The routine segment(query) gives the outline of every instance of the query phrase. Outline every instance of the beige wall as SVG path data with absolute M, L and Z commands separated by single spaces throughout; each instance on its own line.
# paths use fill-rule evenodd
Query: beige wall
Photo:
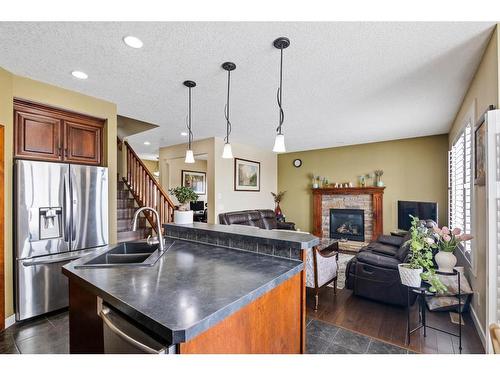
M 168 177 L 165 188 L 169 189 L 181 186 L 182 182 L 181 178 L 182 170 L 186 170 L 199 172 L 203 172 L 207 173 L 207 160 L 195 160 L 195 164 L 186 164 L 184 161 L 184 157 L 173 159 L 165 160 L 168 164 Z M 199 200 L 207 202 L 208 193 L 209 187 L 206 183 L 206 194 L 199 195 Z M 172 196 L 173 201 L 177 204 L 178 203 L 175 197 Z M 205 156 L 206 154 L 202 155 Z
M 116 116 L 116 105 L 112 103 L 30 79 L 14 75 L 0 68 L 0 120 L 5 126 L 5 210 L 6 214 L 5 225 L 5 264 L 6 302 L 6 317 L 14 313 L 13 307 L 12 240 L 12 183 L 13 161 L 13 97 L 26 99 L 101 118 L 106 119 L 104 159 L 109 170 L 109 234 L 111 243 L 116 242 L 116 187 L 117 183 Z
M 260 192 L 248 192 L 234 191 L 234 159 L 224 159 L 221 157 L 225 141 L 221 138 L 215 138 L 215 158 L 216 162 L 215 179 L 216 207 L 216 215 L 224 212 L 262 208 L 274 208 L 274 203 L 271 192 L 276 192 L 277 188 L 277 155 L 270 150 L 266 150 L 247 145 L 236 143 L 231 144 L 234 157 L 244 159 L 260 162 Z
M 159 171 L 159 163 L 158 161 L 143 159 L 140 160 L 144 163 L 144 164 L 150 173 L 154 174 L 152 173 Z
M 222 212 L 256 208 L 273 208 L 274 204 L 270 192 L 277 190 L 277 156 L 270 151 L 242 144 L 232 143 L 233 154 L 235 157 L 257 161 L 261 162 L 261 192 L 234 192 L 234 159 L 221 159 L 224 142 L 222 138 L 215 137 L 194 142 L 192 147 L 195 155 L 207 154 L 207 162 L 208 222 L 218 223 L 217 215 Z M 168 160 L 184 157 L 186 148 L 185 144 L 160 148 L 160 179 L 163 187 L 168 188 L 167 176 L 168 172 Z M 185 164 L 187 170 L 191 168 L 189 164 Z
M 449 143 L 450 149 L 455 139 L 457 134 L 464 126 L 469 112 L 473 113 L 473 119 L 477 120 L 487 109 L 490 104 L 496 105 L 497 109 L 500 105 L 499 98 L 499 50 L 498 29 L 495 29 L 481 62 L 465 96 L 454 121 L 449 136 Z M 486 330 L 486 300 L 487 294 L 486 285 L 487 271 L 486 256 L 486 229 L 487 225 L 486 200 L 486 193 L 485 186 L 473 186 L 473 219 L 472 224 L 474 239 L 472 243 L 475 258 L 472 267 L 465 263 L 468 278 L 475 293 L 471 303 L 473 312 L 477 317 L 482 331 Z
M 14 313 L 13 304 L 13 271 L 12 244 L 13 240 L 12 233 L 12 203 L 13 157 L 13 75 L 6 71 L 0 68 L 0 124 L 4 125 L 5 129 L 4 166 L 4 173 L 5 183 L 4 187 L 5 213 L 4 228 L 0 229 L 4 231 L 4 239 L 5 263 L 4 267 L 5 275 L 5 316 L 8 317 Z
M 214 205 L 215 201 L 214 196 L 214 183 L 215 169 L 214 150 L 215 138 L 209 138 L 193 142 L 192 146 L 193 152 L 195 155 L 206 155 L 207 157 L 206 163 L 207 183 L 207 194 L 206 201 L 208 204 L 208 214 L 207 221 L 210 223 L 215 223 L 216 219 Z M 186 144 L 179 144 L 176 145 L 160 148 L 159 152 L 160 172 L 160 181 L 164 189 L 169 189 L 169 177 L 170 175 L 168 162 L 178 158 L 185 167 L 180 169 L 190 169 L 192 164 L 187 164 L 183 163 L 186 150 Z
M 447 152 L 448 148 L 447 135 L 434 136 L 316 150 L 283 154 L 278 156 L 278 189 L 287 191 L 281 207 L 288 220 L 295 222 L 298 228 L 308 231 L 312 231 L 312 214 L 311 173 L 326 177 L 331 182 L 342 182 L 351 181 L 357 186 L 358 176 L 372 172 L 376 169 L 384 169 L 383 179 L 385 186 L 383 211 L 384 219 L 384 233 L 397 228 L 397 200 L 409 200 L 438 202 L 439 214 L 439 221 L 445 224 L 447 220 Z M 301 168 L 295 168 L 292 163 L 297 157 L 303 161 Z

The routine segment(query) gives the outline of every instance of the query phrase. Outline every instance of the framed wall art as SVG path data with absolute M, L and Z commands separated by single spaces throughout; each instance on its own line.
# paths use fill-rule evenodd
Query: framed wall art
M 244 159 L 234 158 L 234 191 L 260 191 L 260 162 L 253 161 Z
M 486 133 L 485 118 L 484 115 L 476 128 L 474 132 L 474 184 L 480 186 L 485 186 L 486 168 L 486 148 L 485 150 L 486 144 Z
M 195 193 L 199 195 L 206 195 L 206 172 L 191 171 L 187 170 L 181 170 L 181 176 L 182 186 L 188 187 L 192 188 Z

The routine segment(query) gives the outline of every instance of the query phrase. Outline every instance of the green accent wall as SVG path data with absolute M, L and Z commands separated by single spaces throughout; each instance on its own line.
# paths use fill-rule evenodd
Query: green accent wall
M 385 234 L 397 228 L 397 200 L 429 201 L 438 202 L 439 220 L 441 225 L 447 224 L 447 165 L 448 135 L 440 135 L 374 143 L 315 150 L 282 154 L 278 156 L 278 190 L 287 190 L 281 207 L 288 221 L 293 221 L 300 230 L 312 231 L 312 199 L 311 188 L 312 182 L 310 177 L 312 173 L 325 177 L 331 182 L 351 182 L 358 187 L 358 176 L 372 172 L 376 169 L 385 170 L 382 179 L 386 186 L 384 194 L 383 217 Z M 301 159 L 303 163 L 300 168 L 293 167 L 292 161 L 297 158 Z

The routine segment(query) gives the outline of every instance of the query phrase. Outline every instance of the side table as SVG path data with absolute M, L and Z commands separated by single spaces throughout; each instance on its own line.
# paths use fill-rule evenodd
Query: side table
M 436 274 L 447 276 L 457 276 L 458 288 L 458 306 L 459 316 L 458 333 L 452 332 L 428 325 L 426 322 L 426 311 L 427 309 L 425 299 L 426 296 L 433 296 L 437 294 L 428 290 L 428 286 L 424 286 L 416 288 L 410 287 L 407 288 L 407 345 L 410 345 L 410 335 L 418 331 L 423 328 L 424 333 L 424 337 L 426 337 L 426 329 L 428 328 L 447 334 L 454 336 L 459 338 L 459 352 L 462 353 L 462 331 L 461 298 L 460 273 L 455 269 L 454 272 L 450 273 L 436 271 Z M 410 324 L 410 293 L 416 293 L 419 306 L 419 323 L 415 328 L 411 329 Z

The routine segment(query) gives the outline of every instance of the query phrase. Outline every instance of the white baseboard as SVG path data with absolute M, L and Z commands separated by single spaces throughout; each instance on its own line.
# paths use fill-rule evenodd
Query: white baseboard
M 486 339 L 486 335 L 484 330 L 480 323 L 480 322 L 476 313 L 471 304 L 470 306 L 470 310 L 472 319 L 481 341 L 486 351 L 487 351 Z
M 15 315 L 12 315 L 8 317 L 5 320 L 5 329 L 6 329 L 11 326 L 16 322 L 15 317 Z

